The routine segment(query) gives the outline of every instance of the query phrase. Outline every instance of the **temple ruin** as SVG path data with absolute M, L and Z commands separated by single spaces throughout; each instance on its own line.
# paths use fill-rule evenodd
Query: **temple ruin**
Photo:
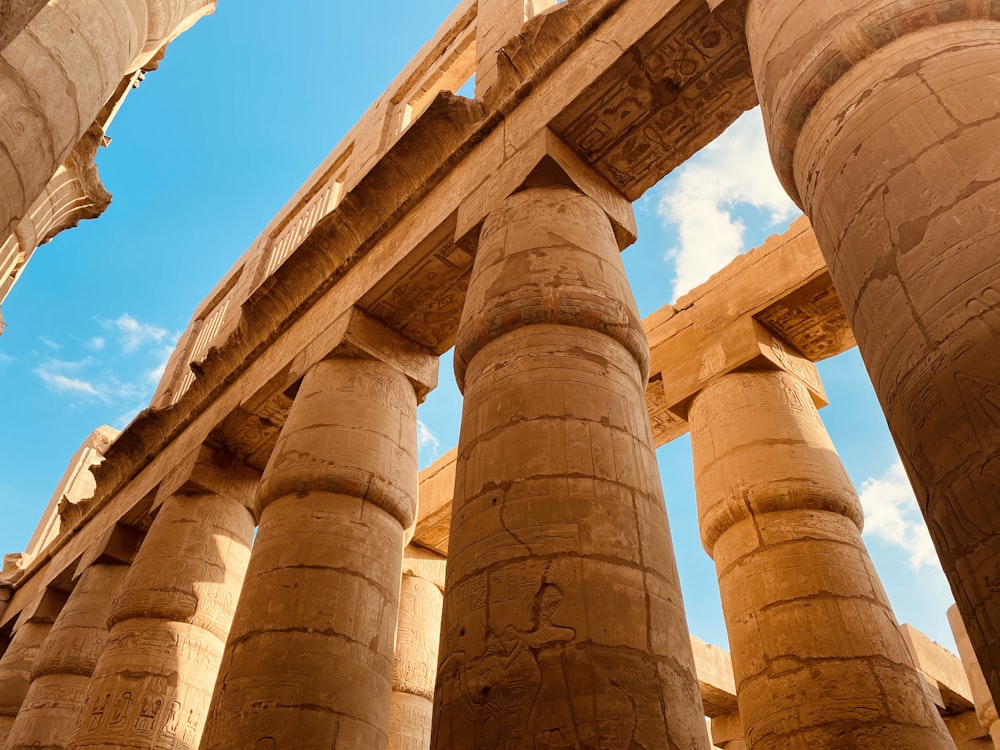
M 0 748 L 256 750 L 331 748 L 414 750 L 943 749 L 1000 748 L 1000 601 L 993 598 L 1000 547 L 1000 268 L 993 252 L 1000 223 L 1000 5 L 988 1 L 464 0 L 196 309 L 149 407 L 120 434 L 100 427 L 73 458 L 27 550 L 7 558 L 0 583 Z M 47 193 L 123 85 L 214 4 L 199 0 L 16 0 L 0 5 L 4 89 L 24 93 L 24 104 L 0 112 L 2 220 L 22 259 L 57 226 Z M 642 321 L 619 254 L 637 238 L 632 203 L 747 110 L 760 104 L 777 175 L 807 217 Z M 863 542 L 861 503 L 817 412 L 827 400 L 815 363 L 858 345 L 953 590 L 957 658 L 895 618 Z M 731 653 L 705 644 L 688 632 L 654 448 L 687 433 L 691 435 L 701 542 L 716 565 Z M 459 446 L 418 473 L 416 407 L 438 383 L 438 357 L 454 347 L 455 376 L 464 396 Z M 474 99 L 451 94 L 474 76 Z

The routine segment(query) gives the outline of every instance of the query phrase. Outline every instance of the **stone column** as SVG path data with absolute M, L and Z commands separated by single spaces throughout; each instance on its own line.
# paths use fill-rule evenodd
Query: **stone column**
M 98 658 L 106 643 L 108 635 L 107 623 L 113 599 L 125 578 L 128 569 L 126 565 L 94 564 L 84 571 L 41 648 L 31 671 L 31 682 L 21 710 L 10 731 L 5 750 L 27 750 L 38 747 L 54 750 L 65 748 L 81 717 L 88 686 Z
M 914 3 L 903 0 L 750 0 L 746 14 L 748 43 L 773 161 L 787 190 L 809 216 L 944 567 L 995 700 L 1000 700 L 1000 600 L 993 585 L 1000 562 L 1000 325 L 1000 264 L 996 263 L 1000 223 L 1000 6 L 987 1 Z
M 428 750 L 430 743 L 434 687 L 438 656 L 445 570 L 445 558 L 431 551 L 409 545 L 404 553 L 403 567 L 393 669 L 393 683 L 389 738 L 389 750 Z
M 125 76 L 146 64 L 168 40 L 214 7 L 214 0 L 62 0 L 41 6 L 24 26 L 27 18 L 15 19 L 22 28 L 1 51 L 0 81 L 4 88 L 4 105 L 0 110 L 0 239 L 9 236 L 98 115 Z M 4 19 L 0 19 L 0 38 L 6 36 Z M 28 12 L 35 10 L 21 0 Z
M 649 351 L 608 219 L 597 202 L 569 188 L 547 187 L 524 190 L 506 199 L 485 221 L 456 344 L 455 369 L 464 400 L 452 518 L 432 746 L 436 750 L 602 747 L 707 748 L 706 731 L 644 399 Z
M 794 375 L 781 371 L 752 371 L 723 375 L 695 396 L 689 414 L 702 545 L 716 563 L 736 682 L 739 712 L 749 746 L 754 750 L 785 748 L 903 750 L 953 747 L 935 707 L 930 703 L 860 535 L 863 515 L 859 500 L 822 423 L 806 385 Z
M 248 508 L 259 474 L 226 456 L 203 448 L 193 458 L 193 468 L 178 470 L 178 486 L 161 488 L 162 504 L 111 609 L 108 642 L 97 663 L 88 691 L 82 720 L 69 745 L 73 750 L 119 748 L 169 750 L 198 750 L 216 675 L 249 557 L 255 519 Z
M 220 675 L 204 750 L 307 747 L 376 749 L 387 748 L 394 649 L 404 537 L 415 521 L 417 489 L 416 393 L 406 376 L 382 361 L 347 358 L 323 360 L 305 374 L 264 475 L 259 494 L 260 522 L 245 589 L 242 593 Z
M 977 718 L 981 726 L 989 732 L 994 748 L 1000 750 L 1000 718 L 972 646 L 963 621 L 957 608 L 954 604 L 947 612 L 948 619 L 971 690 Z
M 53 622 L 65 600 L 65 596 L 57 591 L 46 590 L 38 601 L 28 610 L 22 613 L 12 639 L 0 661 L 0 747 L 4 746 L 30 686 L 31 672 L 41 647 L 53 626 Z

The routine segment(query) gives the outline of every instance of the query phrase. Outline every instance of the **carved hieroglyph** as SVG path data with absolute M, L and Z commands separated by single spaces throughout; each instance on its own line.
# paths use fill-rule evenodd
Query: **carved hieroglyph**
M 432 746 L 436 750 L 470 750 L 481 748 L 705 748 L 707 738 L 644 400 L 648 351 L 608 217 L 594 201 L 568 188 L 533 188 L 516 194 L 491 213 L 484 226 L 456 346 L 456 375 L 465 395 L 452 518 Z
M 99 656 L 108 642 L 108 618 L 113 600 L 126 577 L 129 567 L 118 564 L 94 564 L 84 571 L 39 651 L 31 672 L 32 680 L 23 704 L 11 730 L 5 750 L 29 750 L 40 746 L 50 750 L 63 750 L 81 720 L 88 686 Z
M 809 215 L 870 375 L 995 699 L 1000 699 L 1000 607 L 993 582 L 1000 559 L 1000 330 L 1000 266 L 997 262 L 1000 213 L 1000 5 L 988 2 L 912 2 L 908 0 L 839 0 L 835 2 L 750 0 L 747 11 L 747 38 L 773 160 L 785 187 Z
M 702 543 L 716 563 L 730 644 L 742 724 L 751 750 L 783 750 L 796 746 L 834 750 L 847 747 L 874 750 L 946 749 L 953 747 L 938 713 L 928 699 L 861 537 L 862 507 L 815 408 L 809 388 L 796 376 L 782 371 L 750 371 L 724 375 L 696 396 L 689 414 Z
M 327 359 L 312 367 L 303 379 L 257 493 L 261 522 L 218 682 L 204 750 L 307 747 L 387 748 L 393 675 L 393 645 L 396 627 L 404 535 L 413 528 L 417 501 L 416 393 L 409 379 L 380 360 Z

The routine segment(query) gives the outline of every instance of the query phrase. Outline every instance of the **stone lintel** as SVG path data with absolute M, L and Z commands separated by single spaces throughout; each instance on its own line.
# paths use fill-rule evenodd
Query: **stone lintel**
M 139 549 L 144 538 L 144 534 L 139 530 L 119 522 L 106 532 L 81 559 L 77 567 L 73 578 L 79 578 L 87 568 L 95 564 L 119 564 L 130 565 Z
M 931 693 L 940 710 L 952 713 L 959 713 L 974 709 L 972 691 L 960 659 L 939 644 L 932 641 L 924 634 L 907 623 L 900 626 L 904 640 L 916 666 L 927 682 Z
M 469 235 L 478 236 L 482 224 L 488 214 L 510 195 L 522 188 L 558 184 L 572 186 L 598 203 L 611 222 L 619 248 L 623 250 L 634 242 L 638 235 L 631 203 L 603 177 L 588 165 L 550 130 L 543 127 L 515 151 L 508 150 L 495 177 L 483 183 L 459 204 L 455 236 L 459 242 Z
M 725 375 L 738 370 L 759 369 L 775 369 L 787 371 L 806 384 L 818 408 L 826 405 L 825 393 L 814 364 L 790 348 L 751 317 L 744 317 L 709 335 L 693 326 L 680 327 L 675 335 L 659 343 L 652 351 L 653 371 L 662 373 L 664 402 L 673 413 L 685 419 L 690 400 L 706 386 Z M 684 323 L 682 313 L 678 322 Z
M 734 678 L 731 659 L 729 653 L 692 635 L 690 639 L 694 655 L 696 672 L 706 716 L 714 718 L 738 713 Z M 742 726 L 739 733 L 742 737 Z
M 762 245 L 739 256 L 705 282 L 683 296 L 672 306 L 667 306 L 649 316 L 645 322 L 652 350 L 681 326 L 692 325 L 709 334 L 742 317 L 752 316 L 813 362 L 818 361 L 851 349 L 855 344 L 842 307 L 834 289 L 814 234 L 807 219 L 801 216 L 784 233 L 770 236 Z M 682 313 L 687 315 L 680 322 L 674 319 Z
M 419 473 L 418 515 L 413 539 L 413 543 L 447 556 L 451 517 L 451 509 L 455 486 L 457 449 L 452 449 Z

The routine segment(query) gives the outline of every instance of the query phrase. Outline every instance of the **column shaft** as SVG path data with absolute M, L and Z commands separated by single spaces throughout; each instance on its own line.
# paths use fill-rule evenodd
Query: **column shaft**
M 316 365 L 305 375 L 264 475 L 258 500 L 263 508 L 245 589 L 241 597 L 219 679 L 204 750 L 303 747 L 329 747 L 374 750 L 387 747 L 392 683 L 393 645 L 396 626 L 404 534 L 414 523 L 417 491 L 416 396 L 410 381 L 383 362 L 356 359 L 328 359 Z
M 434 686 L 438 659 L 445 566 L 445 559 L 436 553 L 410 546 L 404 553 L 403 569 L 393 668 L 393 685 L 389 739 L 389 750 L 427 750 L 430 746 Z
M 223 649 L 247 565 L 254 522 L 244 497 L 234 497 L 217 491 L 189 495 L 176 493 L 164 501 L 113 605 L 107 646 L 99 659 L 89 687 L 82 722 L 69 746 L 75 750 L 89 748 L 197 750 Z
M 1000 569 L 1000 268 L 997 256 L 1000 227 L 1000 8 L 996 2 L 911 2 L 907 0 L 750 0 L 747 13 L 747 37 L 773 158 L 784 183 L 809 216 L 944 567 L 995 700 L 1000 701 L 1000 600 L 993 585 Z
M 19 626 L 9 646 L 0 661 L 0 748 L 5 743 L 29 688 L 31 670 L 41 647 L 52 627 L 52 622 L 33 622 L 29 620 Z
M 750 748 L 757 750 L 868 748 L 872 750 L 905 750 L 953 747 L 942 720 L 928 699 L 860 535 L 862 508 L 804 384 L 787 372 L 765 371 L 728 374 L 705 388 L 695 398 L 689 414 L 702 542 L 717 566 L 735 676 L 740 717 Z
M 113 564 L 95 564 L 84 571 L 41 648 L 32 670 L 32 679 L 22 708 L 11 730 L 5 750 L 27 750 L 42 746 L 48 750 L 61 750 L 67 746 L 73 732 L 80 722 L 90 679 L 108 637 L 108 619 L 112 602 L 128 571 L 128 566 Z
M 476 748 L 707 748 L 706 731 L 644 399 L 649 353 L 609 221 L 596 202 L 568 188 L 534 188 L 516 194 L 490 215 L 484 226 L 456 345 L 456 374 L 465 394 L 451 529 L 432 747 L 436 750 L 472 750 Z

